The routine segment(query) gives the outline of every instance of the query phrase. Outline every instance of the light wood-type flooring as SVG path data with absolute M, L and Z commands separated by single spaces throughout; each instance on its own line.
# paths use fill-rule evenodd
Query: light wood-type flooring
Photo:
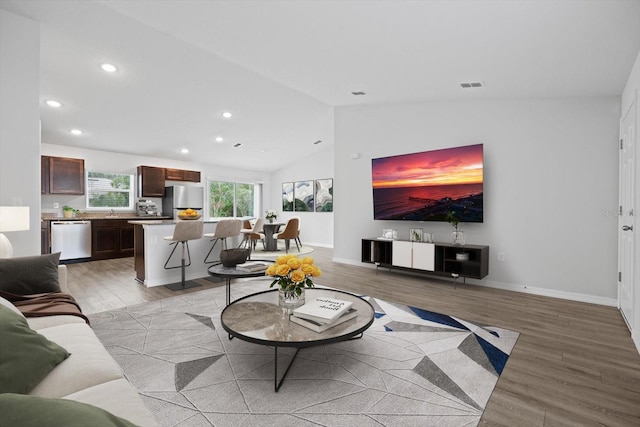
M 311 255 L 324 273 L 316 283 L 459 317 L 477 323 L 497 326 L 517 331 L 521 334 L 482 418 L 481 425 L 518 427 L 539 426 L 640 426 L 640 356 L 617 308 L 499 290 L 473 285 L 458 284 L 455 290 L 451 282 L 437 278 L 419 277 L 381 269 L 346 265 L 332 262 L 332 249 L 316 248 Z M 85 313 L 94 313 L 177 295 L 164 287 L 146 288 L 134 280 L 133 258 L 126 258 L 68 265 L 70 291 L 79 301 Z M 193 292 L 223 284 L 201 281 L 205 286 L 179 292 Z

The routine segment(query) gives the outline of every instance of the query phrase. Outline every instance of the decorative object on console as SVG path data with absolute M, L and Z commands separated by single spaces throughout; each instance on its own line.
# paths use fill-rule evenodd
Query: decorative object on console
M 393 229 L 383 229 L 382 236 L 385 239 L 397 239 L 398 237 L 397 230 Z
M 304 288 L 314 288 L 312 277 L 320 277 L 321 271 L 314 263 L 313 258 L 309 257 L 300 258 L 296 255 L 291 254 L 277 257 L 275 264 L 269 266 L 265 272 L 265 275 L 275 277 L 270 286 L 271 287 L 277 284 L 279 287 L 279 304 L 283 307 L 289 309 L 293 309 L 304 304 Z
M 250 254 L 250 248 L 234 248 L 232 249 L 225 249 L 220 251 L 220 260 L 223 266 L 227 267 L 231 267 L 235 268 L 239 264 L 245 263 L 245 262 Z
M 29 207 L 15 206 L 0 206 L 0 258 L 11 258 L 13 255 L 13 248 L 8 238 L 2 233 L 16 231 L 25 231 L 30 229 L 29 222 L 30 222 L 29 211 Z
M 455 230 L 452 234 L 452 242 L 457 245 L 465 245 L 465 240 L 464 233 L 461 229 L 460 223 L 460 219 L 454 210 L 448 212 L 446 217 L 448 222 L 453 226 Z
M 410 231 L 410 241 L 420 242 L 423 241 L 423 230 L 418 228 L 411 228 Z

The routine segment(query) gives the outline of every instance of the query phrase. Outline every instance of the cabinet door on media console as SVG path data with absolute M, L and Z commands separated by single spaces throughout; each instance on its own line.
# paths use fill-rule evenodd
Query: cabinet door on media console
M 431 243 L 427 243 L 404 241 L 393 241 L 392 252 L 392 266 L 409 268 L 428 271 L 434 271 L 435 267 L 435 245 Z
M 413 242 L 413 263 L 412 268 L 417 269 L 429 271 L 435 271 L 435 245 L 431 243 L 427 243 Z

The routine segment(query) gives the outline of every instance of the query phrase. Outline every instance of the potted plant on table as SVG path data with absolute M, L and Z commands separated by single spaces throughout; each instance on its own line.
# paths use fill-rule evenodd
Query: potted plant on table
M 277 214 L 275 210 L 269 209 L 268 208 L 265 212 L 265 217 L 269 223 L 273 223 L 273 221 L 277 218 Z
M 275 264 L 270 265 L 265 272 L 265 275 L 275 277 L 270 287 L 272 287 L 277 284 L 279 287 L 279 303 L 281 307 L 292 309 L 304 304 L 304 292 L 305 288 L 313 288 L 314 284 L 312 278 L 321 276 L 321 270 L 314 263 L 314 259 L 310 257 L 299 258 L 297 255 L 289 254 L 277 257 Z
M 66 205 L 62 207 L 63 215 L 66 218 L 73 218 L 79 211 L 80 210 L 71 207 L 67 205 Z

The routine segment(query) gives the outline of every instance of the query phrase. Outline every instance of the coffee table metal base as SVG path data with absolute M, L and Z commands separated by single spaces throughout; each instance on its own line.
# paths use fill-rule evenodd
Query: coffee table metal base
M 277 345 L 274 349 L 274 388 L 275 392 L 278 392 L 285 378 L 297 356 L 301 348 L 297 348 L 291 360 L 287 366 L 284 373 L 278 382 L 278 349 Z M 356 336 L 349 339 L 350 340 L 358 339 L 362 338 L 363 334 L 362 332 L 359 336 Z M 230 339 L 232 338 L 230 334 Z

